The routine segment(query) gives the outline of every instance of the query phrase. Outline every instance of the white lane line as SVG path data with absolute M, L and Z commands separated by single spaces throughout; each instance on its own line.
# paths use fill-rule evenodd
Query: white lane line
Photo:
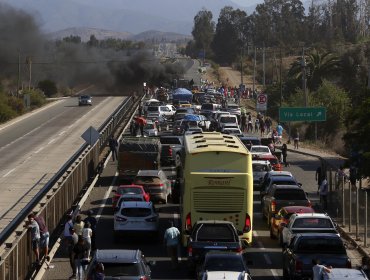
M 9 170 L 7 173 L 2 176 L 2 177 L 6 177 L 13 172 L 16 168 L 12 168 L 14 169 Z
M 43 150 L 45 148 L 43 147 L 40 148 L 34 152 L 36 154 Z
M 49 141 L 47 145 L 49 145 L 56 141 L 58 139 L 54 138 L 53 139 Z
M 268 254 L 267 253 L 263 253 L 263 256 L 265 260 L 267 265 L 272 265 L 272 261 Z M 274 279 L 280 279 L 276 270 L 274 269 L 270 269 L 272 276 L 273 274 Z M 258 246 L 262 251 L 265 250 L 265 247 L 264 247 L 262 242 L 261 241 L 257 241 L 257 244 Z M 259 235 L 258 235 L 257 231 L 253 231 L 253 234 L 255 238 L 258 238 Z
M 63 131 L 58 134 L 60 136 L 61 136 L 66 133 L 66 130 Z
M 97 212 L 96 219 L 98 221 L 100 219 L 102 212 L 106 205 L 111 192 L 115 185 L 115 183 L 118 177 L 118 172 L 116 172 L 113 179 L 111 184 L 107 191 L 106 192 L 103 199 L 103 202 L 100 204 L 98 214 Z

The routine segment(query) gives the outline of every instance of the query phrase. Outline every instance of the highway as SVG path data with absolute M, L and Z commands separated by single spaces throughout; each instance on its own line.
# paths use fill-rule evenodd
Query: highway
M 110 160 L 97 184 L 84 206 L 83 211 L 91 209 L 99 220 L 97 230 L 97 247 L 101 249 L 116 248 L 122 248 L 141 249 L 149 260 L 156 260 L 156 265 L 152 267 L 152 279 L 194 279 L 193 275 L 189 275 L 186 263 L 186 252 L 181 249 L 181 264 L 178 270 L 170 270 L 170 260 L 166 255 L 165 248 L 161 240 L 154 240 L 149 237 L 143 236 L 129 237 L 123 238 L 119 244 L 113 243 L 113 213 L 111 207 L 112 188 L 118 185 L 118 181 L 116 177 L 116 163 Z M 259 192 L 255 190 L 254 203 L 254 218 L 253 225 L 254 237 L 253 246 L 246 249 L 246 253 L 247 259 L 251 262 L 249 266 L 253 279 L 267 280 L 278 279 L 282 276 L 282 263 L 281 254 L 282 250 L 279 246 L 277 240 L 270 239 L 268 227 L 265 220 L 262 220 L 259 197 Z M 316 193 L 317 187 L 315 180 L 315 171 L 320 162 L 314 157 L 305 156 L 300 154 L 290 153 L 288 159 L 291 165 L 284 169 L 292 172 L 308 194 L 313 204 L 318 203 L 318 198 Z M 65 279 L 72 274 L 66 257 L 64 251 L 60 248 L 51 263 L 53 268 L 47 269 L 43 279 Z M 156 206 L 160 211 L 160 219 L 161 237 L 166 229 L 169 219 L 175 219 L 179 225 L 179 206 L 176 204 L 171 204 L 165 205 L 160 204 Z M 360 264 L 360 254 L 348 244 L 348 253 L 354 266 Z
M 97 95 L 93 99 L 93 106 L 79 107 L 77 97 L 70 98 L 56 101 L 38 110 L 0 126 L 0 190 L 1 194 L 0 199 L 0 232 L 26 204 L 79 148 L 85 142 L 80 136 L 91 125 L 97 129 L 126 97 L 111 97 L 97 96 L 104 92 L 89 87 L 83 94 Z

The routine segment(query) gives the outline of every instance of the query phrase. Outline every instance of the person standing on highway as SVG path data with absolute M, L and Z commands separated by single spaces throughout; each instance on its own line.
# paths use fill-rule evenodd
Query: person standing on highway
M 79 235 L 77 244 L 74 246 L 73 251 L 73 257 L 75 264 L 75 270 L 74 275 L 76 275 L 78 280 L 83 280 L 84 278 L 84 272 L 85 268 L 88 263 L 88 247 L 85 241 L 81 235 L 80 237 Z
M 324 276 L 324 272 L 329 273 L 330 273 L 332 268 L 331 266 L 327 267 L 323 265 L 320 264 L 320 260 L 318 259 L 314 259 L 312 260 L 313 268 L 312 266 L 313 274 L 312 280 L 322 280 Z
M 84 225 L 84 230 L 83 228 L 82 236 L 88 248 L 87 256 L 90 256 L 91 249 L 92 247 L 91 243 L 92 237 L 92 231 L 91 226 L 89 222 L 86 222 Z
M 299 132 L 297 128 L 294 136 L 294 148 L 297 149 L 299 148 Z
M 323 174 L 321 166 L 319 166 L 316 170 L 315 177 L 316 182 L 317 180 L 318 188 L 320 188 L 321 183 L 323 179 Z
M 73 228 L 75 232 L 78 236 L 82 236 L 82 234 L 84 226 L 84 222 L 82 220 L 81 215 L 77 215 L 74 223 Z
M 93 216 L 93 212 L 92 210 L 88 210 L 87 212 L 87 216 L 84 220 L 84 223 L 90 223 L 92 232 L 91 243 L 91 249 L 94 250 L 96 249 L 96 242 L 95 244 L 96 238 L 96 231 L 97 221 L 95 217 Z
M 112 157 L 113 161 L 118 158 L 117 151 L 118 144 L 117 140 L 113 138 L 113 137 L 112 135 L 109 139 L 109 146 L 112 153 Z
M 245 113 L 243 112 L 241 116 L 241 131 L 244 133 L 247 121 L 247 117 Z
M 318 190 L 319 196 L 320 194 L 320 200 L 323 210 L 326 211 L 327 209 L 327 204 L 328 186 L 328 182 L 325 175 L 324 177 L 323 175 L 323 179 L 320 186 Z
M 260 127 L 261 139 L 265 133 L 265 122 L 262 117 L 260 120 Z
M 285 143 L 283 144 L 281 149 L 283 158 L 283 162 L 286 168 L 288 166 L 287 159 L 287 149 L 288 151 L 287 144 Z
M 164 238 L 164 242 L 167 248 L 167 252 L 171 259 L 172 267 L 173 268 L 177 268 L 178 264 L 178 247 L 180 236 L 180 231 L 174 225 L 173 221 L 170 222 L 170 227 L 165 231 Z
M 32 248 L 36 258 L 35 264 L 37 265 L 41 265 L 39 252 L 40 240 L 40 229 L 38 224 L 35 219 L 35 215 L 33 214 L 29 214 L 28 216 L 28 220 L 26 223 L 25 227 L 27 227 L 31 234 Z
M 50 235 L 44 219 L 42 216 L 35 216 L 34 218 L 38 225 L 39 225 L 40 233 L 40 248 L 42 248 L 46 260 L 49 261 L 50 259 L 49 254 L 48 256 L 49 249 L 48 247 L 49 243 L 49 239 Z

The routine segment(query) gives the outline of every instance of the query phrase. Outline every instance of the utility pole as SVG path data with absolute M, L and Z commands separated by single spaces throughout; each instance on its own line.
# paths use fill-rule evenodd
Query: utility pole
M 254 57 L 253 72 L 253 90 L 252 94 L 254 94 L 255 90 L 255 82 L 256 66 L 256 47 L 254 47 Z
M 263 60 L 263 87 L 265 88 L 266 83 L 265 82 L 265 47 L 263 42 L 263 58 L 262 56 Z
M 241 77 L 241 89 L 243 86 L 243 44 L 242 42 L 241 53 L 241 71 L 240 69 Z
M 28 88 L 30 91 L 31 87 L 32 73 L 32 61 L 31 57 L 27 57 L 27 63 L 29 66 L 29 81 Z
M 370 63 L 368 66 L 368 79 L 367 88 L 370 89 Z
M 282 107 L 283 94 L 282 87 L 282 51 L 280 46 L 280 65 L 279 70 L 280 74 L 279 72 L 280 90 L 280 107 Z
M 306 68 L 305 53 L 304 46 L 302 49 L 302 58 L 301 62 L 302 70 L 302 87 L 304 94 L 304 98 L 305 98 L 304 102 L 304 106 L 307 107 L 308 107 L 308 99 L 306 85 Z
M 20 79 L 21 81 L 20 72 L 21 72 L 20 69 L 20 49 L 18 49 L 18 72 L 17 87 L 17 97 L 20 89 Z

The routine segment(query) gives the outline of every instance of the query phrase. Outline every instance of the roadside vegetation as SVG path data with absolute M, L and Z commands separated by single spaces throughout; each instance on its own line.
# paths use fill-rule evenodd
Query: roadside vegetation
M 244 74 L 252 75 L 255 63 L 256 81 L 261 84 L 265 81 L 263 91 L 268 94 L 268 115 L 278 120 L 278 107 L 304 107 L 307 101 L 307 107 L 323 106 L 327 108 L 327 121 L 317 124 L 319 141 L 336 152 L 351 157 L 353 161 L 370 161 L 370 110 L 366 106 L 370 93 L 369 85 L 370 67 L 370 29 L 366 23 L 369 18 L 370 5 L 368 1 L 355 1 L 347 0 L 316 3 L 313 0 L 307 12 L 304 8 L 301 0 L 266 0 L 258 5 L 253 13 L 248 16 L 246 12 L 230 7 L 223 7 L 216 22 L 211 12 L 204 9 L 198 12 L 194 18 L 193 35 L 194 39 L 182 51 L 191 57 L 205 59 L 223 66 L 230 66 L 240 71 L 242 61 Z M 315 136 L 314 123 L 292 123 L 292 130 L 299 129 L 301 139 L 312 141 Z M 370 175 L 370 165 L 362 173 Z

